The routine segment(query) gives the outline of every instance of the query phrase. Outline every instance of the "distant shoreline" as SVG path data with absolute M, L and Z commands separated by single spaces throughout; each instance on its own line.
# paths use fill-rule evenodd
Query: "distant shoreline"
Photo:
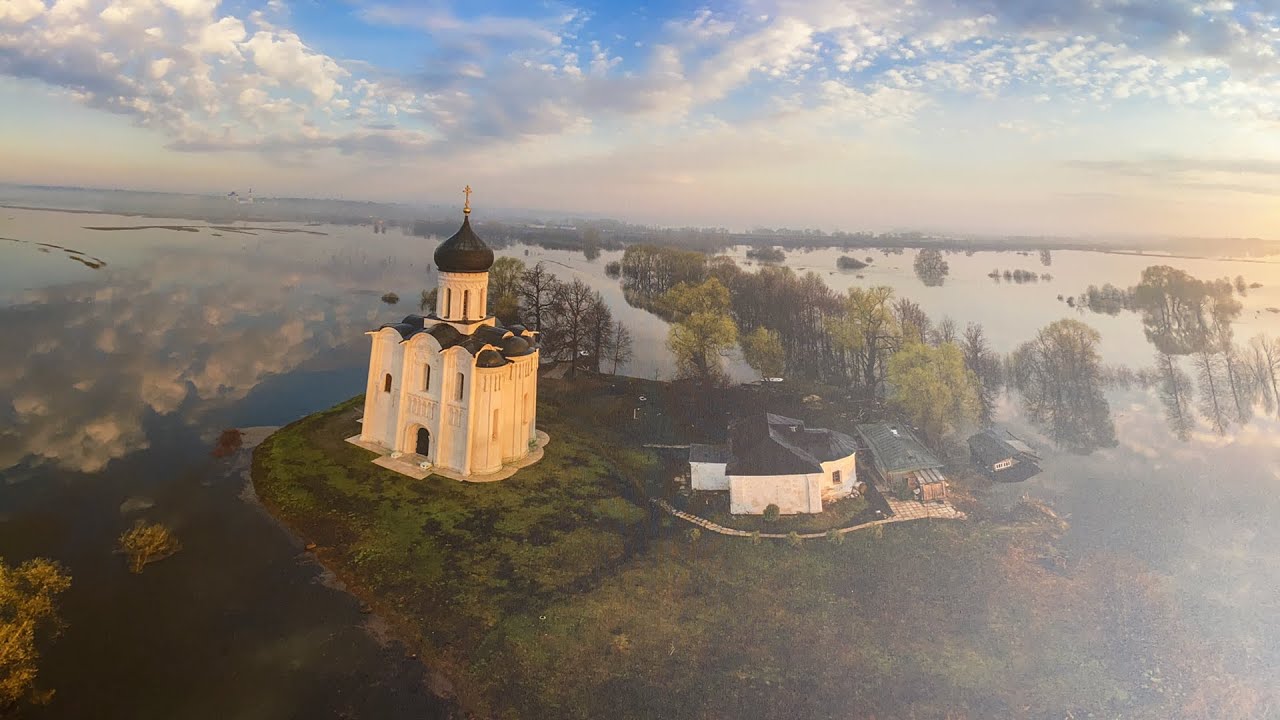
M 1092 252 L 1166 259 L 1208 260 L 1272 265 L 1280 264 L 1280 259 L 1269 259 L 1280 255 L 1280 241 L 1255 240 L 1271 247 L 1275 251 L 1258 257 L 1195 254 L 1153 246 L 1148 248 L 1126 245 L 1111 247 L 1067 238 L 1004 242 L 961 238 L 882 236 L 867 237 L 844 235 L 801 236 L 783 235 L 774 236 L 748 232 L 724 234 L 720 247 L 706 246 L 700 243 L 686 244 L 675 241 L 660 231 L 651 236 L 627 233 L 620 246 L 649 244 L 685 248 L 713 254 L 728 246 L 777 247 L 788 253 L 810 249 L 833 249 L 849 251 L 886 249 L 935 249 L 954 252 L 991 252 L 996 253 L 1054 251 Z M 185 212 L 177 208 L 172 212 L 76 209 L 0 203 L 0 208 L 42 212 L 103 215 L 134 218 L 158 218 L 188 220 L 213 224 L 236 222 L 317 224 L 316 216 L 284 219 L 267 216 L 233 217 L 227 214 L 214 215 Z M 511 240 L 519 244 L 542 245 L 538 238 L 524 237 L 519 231 L 533 228 L 497 223 L 512 235 Z M 370 222 L 367 218 L 331 217 L 319 221 L 330 224 L 359 226 Z M 137 229 L 130 227 L 91 227 L 95 230 L 114 230 Z M 412 233 L 413 227 L 401 226 L 406 233 Z M 578 250 L 583 248 L 567 246 L 561 249 Z

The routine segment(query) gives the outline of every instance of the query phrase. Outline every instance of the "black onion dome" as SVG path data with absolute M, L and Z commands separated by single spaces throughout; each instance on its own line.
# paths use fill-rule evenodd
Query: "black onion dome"
M 514 336 L 504 340 L 501 347 L 503 355 L 507 357 L 518 357 L 531 353 L 532 349 L 528 341 L 524 338 L 518 336 Z
M 480 352 L 476 360 L 477 367 L 484 368 L 497 368 L 506 365 L 507 361 L 496 351 L 490 348 Z
M 456 233 L 437 247 L 434 253 L 434 261 L 438 270 L 445 272 L 468 273 L 477 273 L 488 272 L 494 261 L 494 253 L 471 228 L 468 215 Z

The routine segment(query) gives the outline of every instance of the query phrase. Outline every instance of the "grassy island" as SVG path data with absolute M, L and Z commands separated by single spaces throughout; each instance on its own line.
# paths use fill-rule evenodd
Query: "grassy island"
M 673 464 L 643 448 L 692 431 L 692 417 L 724 417 L 721 408 L 684 390 L 642 380 L 544 381 L 538 425 L 553 438 L 542 461 L 499 483 L 472 485 L 432 477 L 420 482 L 373 466 L 368 453 L 342 441 L 357 430 L 358 398 L 285 427 L 254 451 L 254 483 L 266 506 L 317 548 L 318 556 L 360 596 L 400 627 L 406 641 L 452 680 L 463 708 L 477 716 L 495 718 L 926 718 L 1197 717 L 1186 708 L 1208 707 L 1208 717 L 1248 717 L 1222 713 L 1236 698 L 1221 670 L 1205 671 L 1212 656 L 1178 618 L 1163 581 L 1128 558 L 1106 555 L 1069 557 L 1057 543 L 1065 524 L 1042 506 L 1028 505 L 961 523 L 906 523 L 848 536 L 845 542 L 764 543 L 688 532 L 688 525 L 651 511 L 645 496 L 662 490 Z

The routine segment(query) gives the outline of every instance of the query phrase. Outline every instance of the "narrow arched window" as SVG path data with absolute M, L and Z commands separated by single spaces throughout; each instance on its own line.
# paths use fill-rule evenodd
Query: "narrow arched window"
M 431 366 L 428 364 L 424 364 L 423 369 L 423 375 L 422 390 L 425 392 L 430 390 L 431 372 Z
M 469 290 L 464 290 L 463 295 L 462 316 L 463 320 L 467 320 L 469 317 L 469 298 L 470 294 Z
M 463 373 L 459 372 L 457 375 L 457 379 L 456 400 L 460 401 L 463 399 L 465 378 Z
M 392 384 L 392 378 L 391 374 L 386 374 L 384 378 L 384 392 L 389 393 L 391 392 Z
M 452 295 L 451 288 L 446 288 L 445 293 L 444 314 L 445 318 L 449 318 L 451 315 L 451 301 Z

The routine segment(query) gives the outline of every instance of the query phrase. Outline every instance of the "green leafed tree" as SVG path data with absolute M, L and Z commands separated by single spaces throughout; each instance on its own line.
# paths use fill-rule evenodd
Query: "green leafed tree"
M 917 343 L 907 345 L 890 359 L 888 365 L 888 381 L 892 390 L 891 399 L 929 439 L 936 441 L 978 421 L 980 411 L 978 378 L 966 366 L 962 352 L 953 343 L 945 343 L 936 347 Z
M 785 365 L 785 354 L 781 339 L 777 332 L 764 327 L 759 327 L 742 337 L 741 346 L 744 359 L 747 364 L 763 377 L 778 377 L 783 374 Z
M 499 257 L 489 271 L 488 311 L 497 317 L 502 324 L 511 324 L 519 321 L 521 280 L 526 268 L 525 264 L 516 258 Z
M 675 357 L 678 375 L 693 378 L 705 384 L 717 384 L 725 381 L 724 358 L 728 351 L 738 343 L 738 329 L 729 311 L 730 303 L 729 291 L 718 279 L 711 278 L 698 285 L 680 284 L 663 293 L 660 303 L 672 313 L 674 320 L 668 333 L 668 347 Z

